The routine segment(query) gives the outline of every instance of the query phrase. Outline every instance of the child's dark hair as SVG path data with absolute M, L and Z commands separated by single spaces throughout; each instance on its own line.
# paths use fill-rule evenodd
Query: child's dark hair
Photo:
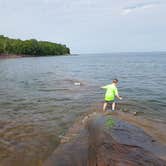
M 113 83 L 118 83 L 118 79 L 113 79 Z

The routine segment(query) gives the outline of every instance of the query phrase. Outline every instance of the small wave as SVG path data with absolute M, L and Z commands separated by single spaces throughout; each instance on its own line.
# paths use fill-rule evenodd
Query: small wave
M 81 80 L 73 79 L 64 79 L 63 81 L 74 85 L 77 84 L 81 85 L 85 85 L 85 82 Z
M 68 91 L 70 89 L 64 88 L 60 88 L 56 89 L 38 89 L 39 91 L 48 92 L 61 91 Z

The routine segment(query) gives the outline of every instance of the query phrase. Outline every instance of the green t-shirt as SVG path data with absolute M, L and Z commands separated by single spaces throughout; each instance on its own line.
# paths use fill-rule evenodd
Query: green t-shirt
M 116 95 L 118 95 L 118 91 L 116 86 L 114 84 L 111 84 L 104 86 L 101 88 L 106 89 L 105 98 L 106 101 L 113 101 L 114 100 Z

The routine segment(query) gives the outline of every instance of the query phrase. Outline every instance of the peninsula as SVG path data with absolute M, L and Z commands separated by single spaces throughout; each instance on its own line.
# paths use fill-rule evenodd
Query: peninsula
M 39 41 L 35 39 L 24 40 L 16 39 L 9 38 L 2 35 L 0 35 L 0 57 L 17 57 L 38 56 L 47 56 L 62 55 L 66 55 L 70 54 L 70 49 L 65 45 L 51 42 L 45 41 Z

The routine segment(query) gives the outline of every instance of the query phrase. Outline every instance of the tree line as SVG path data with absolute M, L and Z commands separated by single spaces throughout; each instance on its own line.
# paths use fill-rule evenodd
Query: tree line
M 38 56 L 42 56 L 57 55 L 61 55 L 70 54 L 70 49 L 66 47 L 66 45 L 59 44 L 51 42 L 45 41 L 38 41 L 35 39 L 26 40 L 14 39 L 6 37 L 2 35 L 0 35 L 0 56 L 1 54 L 8 55 L 13 54 L 13 55 Z

